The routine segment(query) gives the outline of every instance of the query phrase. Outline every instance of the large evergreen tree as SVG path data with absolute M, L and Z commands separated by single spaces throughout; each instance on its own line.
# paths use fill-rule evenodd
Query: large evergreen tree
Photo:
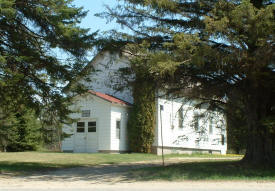
M 42 136 L 41 127 L 42 127 L 37 115 L 34 111 L 26 107 L 22 104 L 15 109 L 11 108 L 6 108 L 2 106 L 5 110 L 10 112 L 9 117 L 5 118 L 5 120 L 0 120 L 0 151 L 16 151 L 35 150 L 41 147 L 43 142 L 41 138 Z M 5 111 L 0 114 L 5 115 Z
M 78 25 L 87 12 L 80 8 L 75 7 L 70 0 L 0 0 L 0 120 L 6 120 L 13 115 L 12 112 L 16 111 L 22 104 L 33 109 L 38 113 L 42 111 L 50 113 L 52 111 L 59 121 L 66 121 L 67 115 L 70 111 L 67 108 L 67 102 L 71 98 L 65 95 L 63 89 L 66 84 L 77 76 L 84 66 L 86 62 L 86 54 L 93 44 L 94 34 L 89 34 L 89 30 L 81 28 Z M 62 54 L 67 56 L 58 56 Z
M 147 61 L 142 58 L 137 57 L 131 60 L 131 68 L 132 72 L 129 72 L 129 68 L 125 70 L 121 69 L 121 75 L 123 76 L 127 75 L 131 80 L 129 73 L 136 77 L 126 85 L 130 85 L 132 89 L 132 94 L 134 102 L 130 112 L 128 124 L 128 132 L 129 138 L 130 150 L 134 152 L 141 152 L 148 153 L 152 152 L 152 146 L 155 136 L 156 112 L 156 103 L 155 99 L 156 97 L 157 85 L 151 77 L 153 77 L 143 69 L 146 66 L 150 66 L 150 64 L 144 65 L 143 63 Z M 131 52 L 133 55 L 134 51 L 132 48 Z M 128 46 L 128 51 L 132 47 Z
M 274 101 L 275 91 L 274 40 L 275 28 L 274 15 L 275 5 L 273 0 L 250 0 L 237 1 L 224 0 L 220 1 L 196 0 L 141 0 L 137 1 L 131 0 L 125 0 L 123 4 L 113 9 L 109 8 L 107 12 L 101 14 L 101 16 L 115 19 L 120 24 L 129 28 L 132 32 L 128 34 L 116 33 L 115 40 L 120 44 L 130 43 L 146 44 L 147 52 L 141 47 L 141 53 L 134 56 L 155 60 L 155 54 L 161 55 L 164 60 L 157 60 L 150 70 L 150 74 L 169 92 L 179 94 L 193 98 L 199 98 L 210 106 L 227 105 L 221 108 L 237 108 L 246 121 L 245 128 L 247 133 L 246 152 L 244 161 L 256 164 L 275 164 L 274 151 L 275 131 L 274 122 L 275 118 Z

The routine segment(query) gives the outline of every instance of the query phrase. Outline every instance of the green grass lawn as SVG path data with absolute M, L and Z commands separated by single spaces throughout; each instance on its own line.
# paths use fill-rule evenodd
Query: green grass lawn
M 91 166 L 101 164 L 115 164 L 123 162 L 130 162 L 148 160 L 155 160 L 159 158 L 155 155 L 133 154 L 88 154 L 64 153 L 60 153 L 38 152 L 16 152 L 14 153 L 0 153 L 0 172 L 15 172 L 20 173 L 25 172 L 45 170 L 50 170 L 60 168 Z
M 266 168 L 260 167 L 246 166 L 242 164 L 238 161 L 208 161 L 204 162 L 193 162 L 167 166 L 163 167 L 152 167 L 135 170 L 131 171 L 130 176 L 134 179 L 141 181 L 164 180 L 171 181 L 194 180 L 260 180 L 275 181 L 275 168 Z
M 129 175 L 132 179 L 145 181 L 150 180 L 206 180 L 275 180 L 275 169 L 257 168 L 240 165 L 238 160 L 243 156 L 237 155 L 213 155 L 207 154 L 178 155 L 174 154 L 175 155 L 165 155 L 165 159 L 174 158 L 189 158 L 183 163 L 161 167 L 149 167 L 130 171 Z M 128 154 L 103 154 L 99 153 L 95 154 L 58 153 L 45 152 L 17 152 L 13 153 L 0 153 L 0 174 L 11 173 L 11 175 L 22 174 L 30 174 L 47 170 L 52 170 L 60 168 L 80 167 L 91 166 L 102 164 L 115 164 L 127 162 L 150 161 L 157 160 L 161 160 L 161 156 L 150 154 L 140 154 L 136 153 Z M 210 158 L 225 158 L 225 160 L 210 160 Z M 198 161 L 198 158 L 204 158 L 204 160 Z M 235 157 L 235 161 L 231 159 Z
M 59 168 L 79 167 L 84 166 L 91 166 L 101 164 L 116 164 L 126 162 L 132 162 L 154 160 L 160 160 L 162 156 L 158 156 L 153 154 L 140 154 L 136 153 L 128 154 L 103 154 L 99 153 L 95 154 L 88 154 L 66 153 L 37 152 L 16 152 L 12 153 L 0 153 L 0 173 L 5 173 L 9 172 L 18 174 L 22 173 L 38 171 L 47 170 L 51 170 Z M 237 157 L 241 157 L 236 155 L 205 155 L 200 154 L 186 155 L 175 155 L 166 155 L 165 158 L 175 158 L 175 157 L 186 158 L 195 157 L 204 158 Z

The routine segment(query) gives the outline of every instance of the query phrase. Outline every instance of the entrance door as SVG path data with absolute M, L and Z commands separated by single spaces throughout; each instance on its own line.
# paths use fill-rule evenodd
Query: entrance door
M 96 120 L 86 120 L 84 121 L 80 121 L 76 123 L 75 143 L 74 152 L 78 152 L 82 153 L 87 152 L 97 152 L 97 127 Z
M 87 137 L 86 141 L 87 145 L 87 151 L 85 152 L 97 152 L 98 143 L 97 134 L 97 124 L 96 120 L 92 120 L 87 122 Z
M 86 152 L 86 133 L 85 122 L 83 121 L 79 122 L 77 122 L 76 125 L 75 142 L 75 146 L 74 151 L 77 152 Z

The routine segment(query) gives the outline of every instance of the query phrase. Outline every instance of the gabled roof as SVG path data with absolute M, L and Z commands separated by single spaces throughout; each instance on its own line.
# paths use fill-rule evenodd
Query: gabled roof
M 105 94 L 100 92 L 97 92 L 92 90 L 88 90 L 88 92 L 100 98 L 112 103 L 124 105 L 131 106 L 131 104 L 125 101 L 110 95 Z

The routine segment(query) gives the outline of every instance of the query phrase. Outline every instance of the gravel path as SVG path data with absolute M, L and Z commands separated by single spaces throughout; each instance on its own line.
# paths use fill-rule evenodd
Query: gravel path
M 59 170 L 42 172 L 26 176 L 22 176 L 0 175 L 0 191 L 6 191 L 15 190 L 22 191 L 29 190 L 27 191 L 36 190 L 50 190 L 83 191 L 91 190 L 95 191 L 100 190 L 121 190 L 119 191 L 128 190 L 159 190 L 176 191 L 185 189 L 185 191 L 192 190 L 199 190 L 197 191 L 210 190 L 214 191 L 223 190 L 223 191 L 230 190 L 240 191 L 260 190 L 266 191 L 275 190 L 275 182 L 255 182 L 251 181 L 247 182 L 241 181 L 240 182 L 236 181 L 193 181 L 171 182 L 160 181 L 142 182 L 138 182 L 130 177 L 128 175 L 129 170 L 153 166 L 160 166 L 162 161 L 143 161 L 141 162 L 104 165 L 99 165 L 91 167 L 82 167 L 62 169 Z M 211 160 L 231 160 L 233 159 L 238 160 L 238 158 L 217 158 L 213 159 L 207 158 L 175 158 L 171 159 L 167 159 L 166 162 L 167 165 L 185 162 L 189 162 Z
M 128 173 L 130 170 L 148 167 L 159 166 L 163 165 L 161 160 L 156 160 L 154 161 L 144 161 L 127 163 L 113 164 L 106 164 L 87 167 L 81 167 L 69 168 L 47 171 L 42 172 L 38 172 L 34 174 L 26 176 L 14 176 L 7 174 L 0 174 L 0 186 L 3 181 L 18 182 L 43 181 L 58 181 L 67 182 L 84 181 L 88 181 L 93 183 L 106 184 L 113 184 L 119 182 L 131 182 L 136 181 L 131 179 L 128 175 Z M 165 165 L 170 165 L 179 163 L 201 161 L 207 161 L 212 160 L 210 161 L 225 160 L 239 160 L 239 158 L 230 158 L 175 158 L 165 159 Z

